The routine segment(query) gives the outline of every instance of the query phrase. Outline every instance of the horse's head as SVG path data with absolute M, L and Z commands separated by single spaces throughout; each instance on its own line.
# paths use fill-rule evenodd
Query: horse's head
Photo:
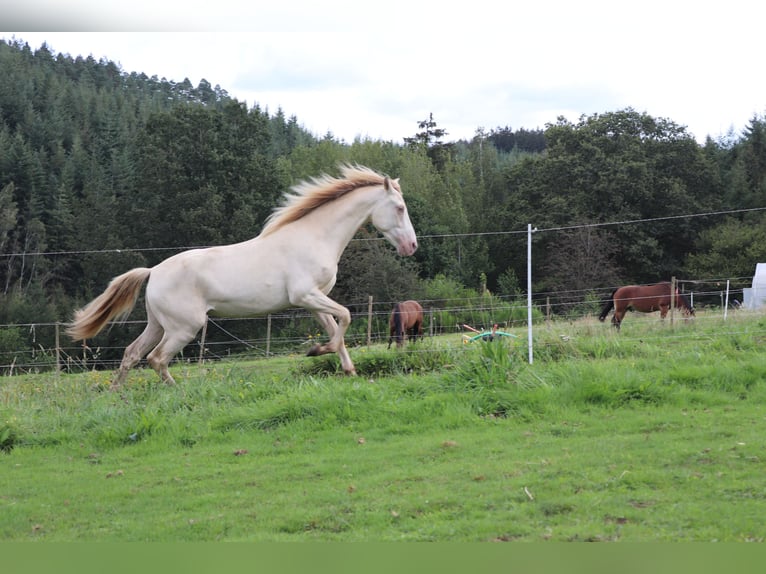
M 408 214 L 407 208 L 399 188 L 398 179 L 392 180 L 387 177 L 383 181 L 384 197 L 375 207 L 371 215 L 372 222 L 376 229 L 381 232 L 388 241 L 397 248 L 399 255 L 406 256 L 413 255 L 418 247 L 416 235 Z
M 695 316 L 695 311 L 689 300 L 689 299 L 686 295 L 682 294 L 677 291 L 677 296 L 679 303 L 679 305 L 682 309 L 684 316 L 688 318 Z

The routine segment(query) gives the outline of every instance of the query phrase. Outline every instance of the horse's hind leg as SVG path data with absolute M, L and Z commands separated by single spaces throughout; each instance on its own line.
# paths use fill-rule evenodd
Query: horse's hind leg
M 196 332 L 188 336 L 187 334 L 181 335 L 177 333 L 169 336 L 167 330 L 159 343 L 147 356 L 147 360 L 150 365 L 158 374 L 162 382 L 173 386 L 176 382 L 169 372 L 168 367 L 171 360 L 181 349 L 193 339 Z
M 158 323 L 150 317 L 149 321 L 146 327 L 139 337 L 128 346 L 125 351 L 119 368 L 111 384 L 112 389 L 119 388 L 124 382 L 130 369 L 137 364 L 146 353 L 160 341 L 163 331 Z
M 625 311 L 618 311 L 616 308 L 612 318 L 612 323 L 616 330 L 619 332 L 622 319 L 624 317 Z
M 147 360 L 152 368 L 157 372 L 163 383 L 174 385 L 175 381 L 169 372 L 168 367 L 173 357 L 181 351 L 188 343 L 192 341 L 207 320 L 207 316 L 204 314 L 195 320 L 187 318 L 181 323 L 177 321 L 165 322 L 164 333 L 156 347 L 147 355 Z

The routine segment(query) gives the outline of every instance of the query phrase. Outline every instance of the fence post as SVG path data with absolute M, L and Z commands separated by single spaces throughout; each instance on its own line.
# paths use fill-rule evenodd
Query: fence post
M 551 296 L 547 296 L 546 299 L 546 323 L 550 323 L 551 312 L 550 297 Z
M 55 335 L 56 357 L 56 366 L 55 371 L 57 378 L 60 374 L 61 370 L 61 354 L 60 343 L 59 322 L 55 322 Z
M 677 281 L 675 275 L 671 279 L 670 309 L 670 324 L 672 328 L 674 324 L 674 310 L 676 306 L 676 297 Z
M 272 319 L 272 315 L 268 313 L 267 320 L 267 327 L 266 350 L 266 357 L 270 357 L 270 343 L 271 335 Z
M 373 296 L 369 294 L 368 299 L 368 316 L 367 339 L 367 347 L 371 347 L 372 324 L 372 320 L 373 316 L 372 312 L 373 308 Z
M 433 307 L 429 307 L 429 323 L 430 321 L 429 331 L 430 337 L 433 338 L 434 334 L 434 314 Z
M 528 360 L 529 364 L 533 364 L 533 343 L 532 324 L 533 320 L 532 305 L 532 233 L 538 229 L 536 227 L 533 231 L 531 224 L 528 224 L 527 266 L 527 287 L 528 295 L 527 299 L 528 311 Z
M 727 318 L 728 306 L 730 287 L 730 279 L 727 279 L 726 288 L 726 293 L 724 307 L 724 312 L 723 316 L 724 322 Z

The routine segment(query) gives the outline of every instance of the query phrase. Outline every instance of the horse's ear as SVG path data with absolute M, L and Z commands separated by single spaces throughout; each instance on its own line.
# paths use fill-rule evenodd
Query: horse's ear
M 383 184 L 386 191 L 395 191 L 399 190 L 399 178 L 393 179 L 393 180 L 387 176 L 384 176 L 384 180 Z

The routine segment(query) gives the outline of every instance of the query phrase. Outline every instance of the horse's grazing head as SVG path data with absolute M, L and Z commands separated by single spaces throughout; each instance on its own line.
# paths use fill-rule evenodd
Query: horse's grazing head
M 695 311 L 686 295 L 676 292 L 677 297 L 679 302 L 678 306 L 682 308 L 685 316 L 690 317 L 695 317 Z
M 408 214 L 407 208 L 399 186 L 398 179 L 393 180 L 386 176 L 383 181 L 382 185 L 385 192 L 383 199 L 375 206 L 371 215 L 372 222 L 376 229 L 381 232 L 388 241 L 397 248 L 398 254 L 402 256 L 410 256 L 414 254 L 418 247 L 416 235 Z

